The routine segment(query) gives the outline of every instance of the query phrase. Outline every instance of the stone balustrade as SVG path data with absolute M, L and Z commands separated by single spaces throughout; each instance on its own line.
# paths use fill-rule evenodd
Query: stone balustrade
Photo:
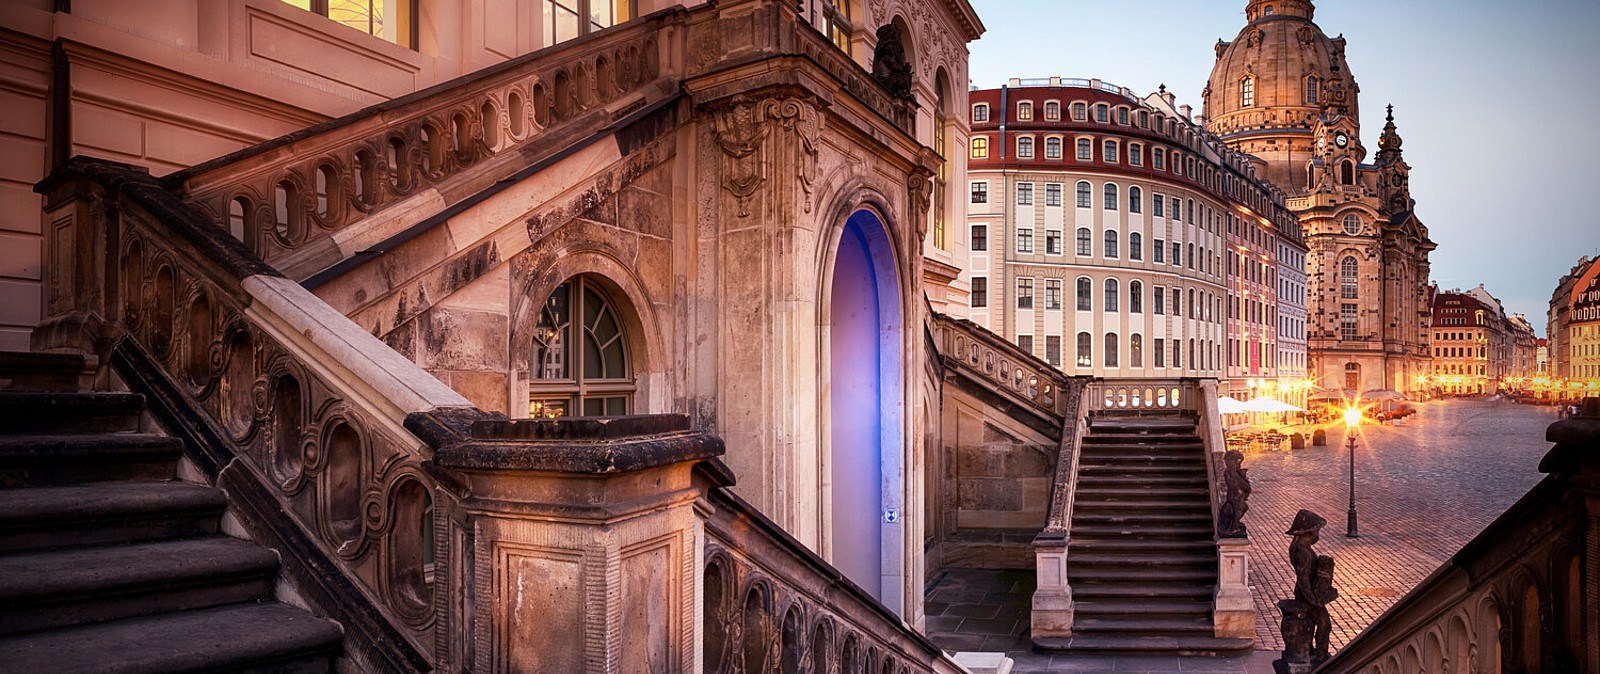
M 1092 412 L 1106 410 L 1196 410 L 1199 381 L 1191 379 L 1170 380 L 1164 379 L 1096 379 L 1088 385 L 1088 410 Z
M 940 356 L 946 368 L 989 384 L 990 388 L 1047 422 L 1052 434 L 1060 428 L 1069 411 L 1068 397 L 1064 395 L 1072 378 L 1028 353 L 1001 337 L 967 320 L 935 315 L 932 323 L 940 329 Z

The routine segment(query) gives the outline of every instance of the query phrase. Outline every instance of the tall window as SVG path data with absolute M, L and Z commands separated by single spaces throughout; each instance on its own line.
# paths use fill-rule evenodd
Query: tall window
M 1143 344 L 1142 335 L 1138 334 L 1134 334 L 1130 336 L 1130 367 L 1139 368 L 1143 367 Z
M 1356 339 L 1357 335 L 1357 305 L 1354 303 L 1342 303 L 1340 306 L 1340 320 L 1341 340 L 1350 341 Z
M 1129 123 L 1129 109 L 1124 107 L 1119 107 L 1116 112 L 1117 116 L 1117 121 L 1119 124 L 1126 125 Z
M 1078 367 L 1092 367 L 1092 338 L 1089 332 L 1079 332 L 1076 339 L 1077 345 L 1076 363 Z
M 1158 171 L 1165 171 L 1165 166 L 1166 152 L 1157 147 L 1151 154 L 1153 168 Z
M 1119 310 L 1119 285 L 1117 280 L 1108 278 L 1104 282 L 1104 305 L 1101 309 L 1106 312 L 1115 312 Z
M 1062 143 L 1061 138 L 1055 137 L 1046 138 L 1045 145 L 1045 155 L 1047 159 L 1062 159 Z
M 1033 335 L 1018 335 L 1017 340 L 1017 346 L 1023 351 L 1031 355 L 1034 353 L 1033 348 Z
M 1091 198 L 1091 189 L 1090 184 L 1086 181 L 1081 181 L 1076 184 L 1076 206 L 1079 208 L 1090 208 L 1092 205 Z
M 1024 136 L 1017 139 L 1017 152 L 1018 158 L 1028 159 L 1033 157 L 1034 153 L 1033 145 L 1035 140 L 1032 137 Z
M 1342 299 L 1354 299 L 1358 297 L 1359 289 L 1359 271 L 1358 264 L 1353 256 L 1347 256 L 1340 261 L 1340 286 Z
M 1118 362 L 1118 337 L 1116 333 L 1107 332 L 1104 336 L 1104 365 L 1108 368 L 1112 368 L 1119 367 Z
M 976 159 L 987 159 L 989 154 L 987 137 L 978 136 L 971 139 L 971 158 Z
M 1061 337 L 1057 335 L 1046 336 L 1045 347 L 1046 360 L 1051 366 L 1059 368 L 1062 364 L 1061 357 Z
M 1100 122 L 1109 122 L 1109 107 L 1105 104 L 1099 104 L 1095 106 L 1095 121 Z
M 1159 368 L 1165 367 L 1165 340 L 1162 338 L 1155 338 L 1153 344 L 1153 366 Z
M 1061 309 L 1061 280 L 1057 279 L 1046 279 L 1046 297 L 1045 308 L 1049 310 L 1057 310 Z
M 835 45 L 847 54 L 852 53 L 851 38 L 854 29 L 848 0 L 822 0 L 821 11 L 824 32 Z
M 1154 262 L 1159 263 L 1164 262 L 1165 241 L 1161 239 L 1154 239 L 1152 247 L 1153 259 Z M 1153 203 L 1160 203 L 1159 198 Z
M 1084 138 L 1079 138 L 1076 142 L 1076 159 L 1082 161 L 1088 161 L 1092 160 L 1092 143 L 1090 139 Z
M 1152 295 L 1153 301 L 1153 313 L 1159 315 L 1164 314 L 1165 298 L 1166 288 L 1161 286 L 1154 286 Z
M 1311 75 L 1306 78 L 1305 102 L 1309 105 L 1314 105 L 1319 104 L 1320 94 L 1320 80 L 1316 75 Z
M 1128 147 L 1128 164 L 1131 166 L 1143 166 L 1142 155 L 1142 145 L 1137 143 L 1130 143 Z
M 1152 201 L 1153 211 L 1153 217 L 1164 217 L 1165 213 L 1164 205 L 1165 201 L 1161 194 L 1153 195 Z
M 1060 230 L 1055 230 L 1046 230 L 1046 254 L 1059 255 L 1062 253 L 1062 238 Z
M 1108 182 L 1104 186 L 1103 208 L 1107 210 L 1117 210 L 1119 200 L 1117 184 Z
M 1250 107 L 1255 104 L 1254 77 L 1246 76 L 1240 80 L 1240 105 L 1243 107 Z
M 1103 141 L 1102 158 L 1103 161 L 1109 163 L 1117 163 L 1119 159 L 1118 147 L 1116 141 L 1110 140 Z
M 1104 231 L 1104 242 L 1103 255 L 1107 258 L 1115 258 L 1119 257 L 1119 244 L 1117 230 L 1109 229 Z
M 986 181 L 978 181 L 971 183 L 971 203 L 976 204 L 983 204 L 988 202 L 988 185 Z
M 1131 232 L 1129 238 L 1129 245 L 1128 256 L 1130 260 L 1142 260 L 1142 235 L 1137 232 Z
M 1089 228 L 1084 227 L 1078 229 L 1076 233 L 1076 254 L 1080 256 L 1088 256 L 1092 255 L 1092 234 Z
M 635 4 L 632 0 L 541 0 L 541 44 L 546 47 L 634 19 Z M 361 0 L 354 2 L 347 0 L 324 0 L 328 5 L 366 4 Z M 842 48 L 848 50 L 848 39 Z M 375 5 L 380 0 L 371 0 Z
M 972 106 L 972 120 L 974 123 L 989 122 L 989 105 L 985 103 L 979 103 Z
M 337 22 L 402 46 L 415 49 L 417 44 L 416 23 L 416 0 L 284 0 L 289 4 L 327 17 Z M 545 0 L 544 5 L 556 5 L 569 12 L 572 34 L 568 37 L 575 37 L 578 0 L 563 0 L 556 2 Z
M 1053 101 L 1049 101 L 1045 103 L 1044 114 L 1044 118 L 1048 121 L 1058 121 L 1060 118 L 1060 106 L 1059 102 Z
M 1020 101 L 1017 105 L 1017 117 L 1018 121 L 1032 121 L 1033 117 L 1033 107 L 1031 101 Z
M 1058 183 L 1046 183 L 1046 206 L 1055 207 L 1060 207 L 1062 204 L 1062 185 Z
M 1016 245 L 1016 252 L 1021 253 L 1033 253 L 1033 228 L 1018 228 L 1015 235 Z
M 1018 183 L 1016 190 L 1016 201 L 1017 205 L 1033 205 L 1033 183 Z
M 1077 279 L 1076 294 L 1076 309 L 1080 311 L 1088 311 L 1092 310 L 1092 283 L 1090 279 L 1086 277 L 1081 277 Z
M 1087 107 L 1085 103 L 1081 102 L 1075 102 L 1072 107 L 1072 119 L 1076 121 L 1087 121 Z
M 1142 213 L 1142 191 L 1140 187 L 1136 186 L 1132 186 L 1129 190 L 1129 204 L 1128 209 L 1130 213 Z
M 986 224 L 972 224 L 970 227 L 970 250 L 976 252 L 988 251 L 988 237 Z
M 1129 309 L 1130 313 L 1142 313 L 1142 284 L 1139 280 L 1130 281 L 1129 290 Z
M 985 277 L 973 277 L 971 281 L 971 291 L 969 305 L 974 308 L 982 308 L 987 307 L 987 283 L 988 279 Z
M 629 413 L 635 386 L 630 366 L 630 357 L 620 317 L 608 294 L 591 276 L 583 275 L 559 285 L 541 307 L 535 331 L 529 383 L 529 416 L 537 417 L 622 415 Z
M 1033 309 L 1033 278 L 1019 278 L 1017 281 L 1017 287 L 1016 308 L 1021 309 Z

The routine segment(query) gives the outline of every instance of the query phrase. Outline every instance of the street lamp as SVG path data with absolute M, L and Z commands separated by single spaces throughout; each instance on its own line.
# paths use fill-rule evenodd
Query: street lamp
M 1344 419 L 1347 429 L 1346 435 L 1349 454 L 1349 505 L 1347 513 L 1347 537 L 1354 538 L 1359 537 L 1357 523 L 1357 512 L 1355 503 L 1354 472 L 1355 432 L 1361 422 L 1362 414 L 1360 408 L 1352 407 L 1344 410 Z

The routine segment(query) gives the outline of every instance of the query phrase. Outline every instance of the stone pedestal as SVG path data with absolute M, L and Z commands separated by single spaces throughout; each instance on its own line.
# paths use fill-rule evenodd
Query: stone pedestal
M 1305 674 L 1314 668 L 1311 652 L 1315 626 L 1315 621 L 1309 614 L 1305 605 L 1295 599 L 1285 599 L 1277 603 L 1282 615 L 1280 630 L 1286 644 L 1280 659 L 1273 662 L 1275 670 L 1280 674 Z
M 1257 615 L 1248 581 L 1248 552 L 1251 544 L 1249 538 L 1221 538 L 1216 541 L 1218 556 L 1218 582 L 1214 596 L 1214 636 L 1224 638 L 1254 638 Z
M 1031 633 L 1033 637 L 1062 637 L 1071 636 L 1074 616 L 1074 608 L 1071 590 L 1066 575 L 1067 537 L 1063 533 L 1043 532 L 1034 541 L 1036 565 L 1037 588 L 1032 598 L 1031 617 Z
M 699 635 L 696 617 L 701 598 L 697 578 L 704 533 L 694 506 L 703 494 L 694 477 L 694 465 L 722 453 L 718 437 L 688 432 L 687 417 L 666 416 L 476 422 L 471 441 L 438 450 L 434 462 L 466 477 L 468 496 L 462 501 L 471 534 L 473 597 L 478 648 L 474 670 L 486 672 L 638 671 L 659 674 L 697 671 Z

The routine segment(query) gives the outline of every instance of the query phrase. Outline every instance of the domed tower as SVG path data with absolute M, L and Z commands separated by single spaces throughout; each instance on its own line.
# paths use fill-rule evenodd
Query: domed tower
M 1292 195 L 1306 191 L 1310 179 L 1305 168 L 1318 151 L 1314 134 L 1320 120 L 1346 118 L 1350 127 L 1345 136 L 1359 146 L 1357 87 L 1345 59 L 1345 38 L 1330 38 L 1313 22 L 1314 6 L 1310 0 L 1249 0 L 1246 11 L 1248 23 L 1232 42 L 1217 42 L 1215 64 L 1204 93 L 1204 113 L 1208 128 L 1231 146 L 1254 157 L 1260 173 Z M 1362 160 L 1357 146 L 1356 163 Z

